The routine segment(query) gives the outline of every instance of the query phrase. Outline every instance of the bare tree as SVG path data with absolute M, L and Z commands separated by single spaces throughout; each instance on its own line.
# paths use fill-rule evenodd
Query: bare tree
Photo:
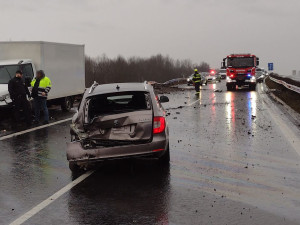
M 95 81 L 102 83 L 125 82 L 140 82 L 146 80 L 151 80 L 159 82 L 163 82 L 171 79 L 185 76 L 185 77 L 193 73 L 193 69 L 197 67 L 199 71 L 209 71 L 209 64 L 203 62 L 198 65 L 193 65 L 191 60 L 174 60 L 168 56 L 164 56 L 160 54 L 147 58 L 135 57 L 131 57 L 127 59 L 121 56 L 119 56 L 113 59 L 109 59 L 105 54 L 100 57 L 94 58 L 86 56 L 86 85 L 89 86 Z
M 202 62 L 198 65 L 193 66 L 199 70 L 197 71 L 204 72 L 209 72 L 210 71 L 210 67 L 208 63 L 204 62 Z

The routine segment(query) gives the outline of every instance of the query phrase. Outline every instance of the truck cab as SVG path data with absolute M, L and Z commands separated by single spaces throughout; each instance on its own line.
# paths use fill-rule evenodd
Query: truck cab
M 10 105 L 12 101 L 10 98 L 8 90 L 8 82 L 14 77 L 17 70 L 21 70 L 23 73 L 23 77 L 25 84 L 29 87 L 31 81 L 35 75 L 35 69 L 34 65 L 31 60 L 27 59 L 16 59 L 14 60 L 1 60 L 0 63 L 0 106 L 8 106 Z
M 254 55 L 250 54 L 233 54 L 229 55 L 225 58 L 223 60 L 222 66 L 226 68 L 226 82 L 227 90 L 234 90 L 236 89 L 236 85 L 240 87 L 243 86 L 247 86 L 251 90 L 255 90 L 256 88 L 256 68 L 259 64 L 259 58 Z

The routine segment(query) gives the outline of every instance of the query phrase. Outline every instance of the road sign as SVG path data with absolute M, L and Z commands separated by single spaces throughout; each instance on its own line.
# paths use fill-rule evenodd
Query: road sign
M 273 63 L 268 63 L 268 69 L 269 71 L 273 71 L 274 68 Z

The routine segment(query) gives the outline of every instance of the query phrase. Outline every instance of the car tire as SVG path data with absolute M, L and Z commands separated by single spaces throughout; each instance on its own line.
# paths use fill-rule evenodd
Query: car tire
M 78 166 L 76 162 L 71 161 L 70 163 L 69 161 L 69 168 L 73 173 L 77 173 L 80 172 L 81 168 L 80 170 L 80 166 Z
M 236 89 L 236 85 L 227 85 L 227 91 L 235 91 Z
M 159 158 L 159 163 L 162 165 L 168 165 L 170 161 L 170 157 L 169 144 L 168 145 L 167 149 L 166 149 L 164 154 Z
M 62 99 L 61 108 L 62 110 L 67 112 L 70 111 L 73 106 L 73 103 L 74 101 L 72 97 L 66 97 Z

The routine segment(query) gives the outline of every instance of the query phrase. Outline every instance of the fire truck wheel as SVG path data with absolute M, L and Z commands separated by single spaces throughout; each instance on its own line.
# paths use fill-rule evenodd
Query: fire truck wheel
M 253 91 L 257 90 L 256 89 L 256 84 L 252 85 L 249 85 L 249 89 Z
M 232 85 L 227 85 L 227 91 L 232 91 L 236 90 L 236 85 L 234 85 L 230 84 Z

